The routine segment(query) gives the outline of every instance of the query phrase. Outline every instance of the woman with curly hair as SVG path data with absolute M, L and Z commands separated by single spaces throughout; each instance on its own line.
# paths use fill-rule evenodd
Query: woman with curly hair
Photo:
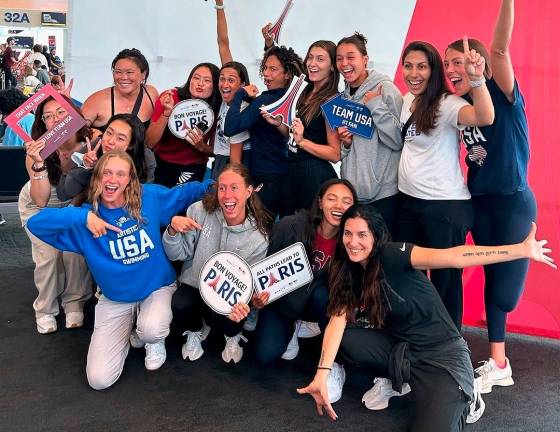
M 214 191 L 210 193 L 200 202 L 195 203 L 188 208 L 185 216 L 175 216 L 164 234 L 163 239 L 164 248 L 169 259 L 185 261 L 179 278 L 180 286 L 173 299 L 174 315 L 179 327 L 185 329 L 186 341 L 182 348 L 183 359 L 194 361 L 200 358 L 204 352 L 200 343 L 208 336 L 211 327 L 216 327 L 225 334 L 226 344 L 221 356 L 226 363 L 240 361 L 244 350 L 239 344 L 240 340 L 246 340 L 242 334 L 242 323 L 227 318 L 214 312 L 202 301 L 198 287 L 200 271 L 209 257 L 218 251 L 233 251 L 250 264 L 254 264 L 265 257 L 268 246 L 268 231 L 271 223 L 271 219 L 254 190 L 247 169 L 241 164 L 233 163 L 227 165 L 220 174 Z M 248 305 L 239 306 L 248 313 Z
M 162 366 L 166 358 L 165 342 L 171 320 L 171 298 L 176 289 L 175 273 L 163 250 L 160 229 L 168 224 L 172 216 L 203 196 L 209 183 L 195 182 L 169 189 L 158 185 L 141 185 L 132 160 L 126 152 L 110 151 L 102 156 L 95 166 L 87 203 L 82 206 L 43 210 L 29 220 L 28 229 L 41 240 L 58 249 L 83 254 L 90 269 L 102 292 L 96 307 L 94 329 L 88 352 L 86 372 L 90 387 L 100 390 L 111 386 L 121 375 L 130 346 L 146 348 L 145 367 L 151 371 Z
M 287 138 L 280 133 L 277 128 L 266 121 L 261 114 L 261 107 L 277 101 L 283 96 L 292 79 L 302 73 L 303 69 L 301 58 L 290 48 L 274 46 L 266 51 L 260 65 L 260 72 L 267 90 L 257 97 L 258 91 L 257 87 L 251 84 L 241 88 L 236 92 L 225 120 L 224 132 L 228 137 L 249 130 L 251 137 L 251 174 L 256 185 L 263 184 L 259 194 L 264 205 L 275 217 L 283 212 L 283 202 L 286 197 L 282 194 L 283 186 L 283 180 L 288 171 L 288 155 Z M 254 99 L 241 112 L 241 103 L 249 97 Z

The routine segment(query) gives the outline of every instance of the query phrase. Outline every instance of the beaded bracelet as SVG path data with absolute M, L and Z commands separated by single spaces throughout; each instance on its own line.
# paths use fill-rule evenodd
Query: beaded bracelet
M 223 5 L 217 5 L 217 4 L 214 6 L 216 10 L 224 10 L 225 8 L 225 6 Z
M 45 178 L 48 178 L 48 174 L 44 173 L 46 174 L 43 174 L 31 177 L 35 180 L 41 180 Z

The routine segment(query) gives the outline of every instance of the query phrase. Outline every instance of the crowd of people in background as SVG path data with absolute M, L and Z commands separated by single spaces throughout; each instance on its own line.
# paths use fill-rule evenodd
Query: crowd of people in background
M 33 88 L 50 83 L 84 116 L 88 124 L 45 160 L 41 136 L 67 114 L 65 108 L 49 97 L 23 123 L 33 140 L 25 143 L 9 130 L 5 130 L 4 144 L 26 146 L 29 181 L 19 195 L 21 222 L 31 240 L 38 296 L 33 305 L 38 333 L 56 332 L 59 297 L 68 329 L 83 326 L 83 307 L 97 285 L 100 296 L 96 304 L 95 325 L 87 357 L 87 379 L 93 389 L 105 389 L 120 377 L 130 347 L 146 349 L 145 365 L 150 371 L 160 368 L 166 360 L 165 340 L 173 324 L 184 333 L 183 359 L 194 362 L 205 353 L 202 344 L 213 327 L 226 337 L 222 360 L 238 364 L 248 341 L 243 332 L 255 332 L 250 341 L 256 359 L 264 368 L 297 357 L 303 328 L 323 337 L 321 353 L 305 353 L 318 369 L 310 385 L 297 391 L 313 396 L 319 412 L 338 418 L 331 405 L 341 398 L 346 373 L 358 365 L 376 373 L 373 385 L 361 401 L 372 411 L 387 408 L 390 399 L 412 392 L 416 409 L 412 424 L 413 431 L 455 431 L 479 419 L 485 408 L 481 394 L 514 383 L 505 348 L 505 319 L 521 298 L 530 259 L 554 266 L 544 242 L 535 240 L 536 202 L 527 181 L 529 146 L 524 99 L 517 83 L 508 49 L 514 25 L 514 0 L 502 0 L 490 49 L 474 38 L 452 41 L 442 55 L 431 43 L 416 40 L 405 47 L 400 61 L 408 93 L 403 96 L 390 78 L 370 68 L 366 37 L 357 32 L 338 41 L 315 40 L 302 58 L 292 48 L 274 45 L 268 24 L 261 29 L 266 45 L 259 71 L 267 90 L 260 93 L 245 68 L 231 53 L 224 0 L 215 0 L 217 37 L 221 66 L 206 62 L 195 65 L 182 85 L 160 92 L 148 83 L 150 64 L 138 49 L 123 49 L 111 63 L 114 85 L 91 94 L 79 108 L 69 96 L 56 52 L 36 45 L 26 61 L 24 85 Z M 249 304 L 237 303 L 229 316 L 218 315 L 203 302 L 198 287 L 200 269 L 214 252 L 234 251 L 251 264 L 297 242 L 302 242 L 315 277 L 311 283 L 271 303 L 266 292 L 255 294 Z M 468 345 L 461 335 L 463 297 L 461 268 L 484 264 L 486 305 L 490 349 L 488 361 L 473 371 Z M 331 129 L 320 106 L 339 92 L 339 83 L 344 97 L 367 107 L 375 129 L 370 139 L 355 135 L 346 127 Z M 183 140 L 172 134 L 167 125 L 176 104 L 187 99 L 201 99 L 209 105 L 216 120 L 210 128 L 189 127 Z M 293 79 L 303 74 L 308 84 L 297 103 L 297 117 L 290 126 L 260 108 L 282 98 Z M 25 92 L 12 88 L 0 92 L 0 111 L 5 117 L 25 100 Z M 8 85 L 15 88 L 13 38 L 8 39 L 2 63 Z M 468 177 L 464 180 L 459 159 L 461 145 L 467 145 Z M 477 245 L 464 245 L 469 230 Z M 340 179 L 332 163 L 340 162 Z M 179 272 L 171 261 L 182 261 Z M 213 157 L 211 173 L 206 167 Z

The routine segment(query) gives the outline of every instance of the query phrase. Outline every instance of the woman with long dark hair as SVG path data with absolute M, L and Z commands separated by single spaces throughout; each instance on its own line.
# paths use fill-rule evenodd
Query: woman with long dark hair
M 45 145 L 44 141 L 38 140 L 44 133 L 53 128 L 67 115 L 66 109 L 57 101 L 49 97 L 37 107 L 31 133 L 33 140 L 25 143 L 27 155 L 26 166 L 30 180 L 21 190 L 18 202 L 18 208 L 22 224 L 31 241 L 32 255 L 35 264 L 34 279 L 38 291 L 38 295 L 33 304 L 38 332 L 42 334 L 51 333 L 57 330 L 56 317 L 59 313 L 59 296 L 66 316 L 66 328 L 77 328 L 83 325 L 83 307 L 92 294 L 92 283 L 90 274 L 82 257 L 70 252 L 62 252 L 45 243 L 30 232 L 27 225 L 30 217 L 42 211 L 46 207 L 66 207 L 72 202 L 68 199 L 61 199 L 57 196 L 56 189 L 62 177 L 69 172 L 73 165 L 70 159 L 72 153 L 80 148 L 92 134 L 87 126 L 78 131 L 53 153 L 44 160 L 40 153 Z
M 124 151 L 130 155 L 134 163 L 140 182 L 145 184 L 148 178 L 153 178 L 153 170 L 148 171 L 145 154 L 146 150 L 144 142 L 145 133 L 144 126 L 137 117 L 131 114 L 117 114 L 109 120 L 103 133 L 96 144 L 87 141 L 85 154 L 78 153 L 74 155 L 82 159 L 81 163 L 62 176 L 56 189 L 59 200 L 71 199 L 82 193 L 87 193 L 94 167 L 98 160 L 103 154 L 113 150 Z
M 146 144 L 155 152 L 157 164 L 154 182 L 169 187 L 190 181 L 199 181 L 203 179 L 209 155 L 213 152 L 212 144 L 215 131 L 215 124 L 205 132 L 196 127 L 188 129 L 186 139 L 181 139 L 172 134 L 167 125 L 174 106 L 181 101 L 189 99 L 200 99 L 208 103 L 216 117 L 221 103 L 221 98 L 218 87 L 219 73 L 218 67 L 211 63 L 200 63 L 192 69 L 186 82 L 183 86 L 164 91 L 156 102 L 151 123 L 146 133 Z
M 464 44 L 463 55 L 464 61 L 468 63 L 470 84 L 473 89 L 473 105 L 451 93 L 447 86 L 442 60 L 435 47 L 426 42 L 416 41 L 411 43 L 404 49 L 401 60 L 404 80 L 409 90 L 405 96 L 401 116 L 403 128 L 404 145 L 399 165 L 399 189 L 401 193 L 401 205 L 395 239 L 399 241 L 409 241 L 423 246 L 443 248 L 462 245 L 473 222 L 470 194 L 464 182 L 459 160 L 460 132 L 467 126 L 478 126 L 490 124 L 494 118 L 494 111 L 488 91 L 481 81 L 485 65 L 484 58 Z M 460 269 L 442 269 L 430 272 L 430 276 L 456 326 L 460 331 L 462 319 L 462 273 Z
M 409 243 L 392 243 L 385 224 L 380 214 L 368 206 L 358 205 L 350 208 L 343 215 L 335 253 L 329 272 L 330 297 L 328 310 L 330 321 L 325 331 L 321 356 L 314 379 L 309 386 L 298 390 L 299 394 L 308 393 L 314 397 L 320 415 L 325 411 L 334 421 L 337 417 L 329 402 L 330 390 L 326 383 L 335 370 L 333 363 L 340 349 L 340 356 L 353 366 L 364 367 L 379 377 L 392 379 L 392 388 L 387 392 L 380 392 L 375 389 L 382 384 L 376 379 L 374 387 L 364 395 L 363 402 L 373 409 L 385 408 L 390 397 L 411 391 L 416 405 L 416 413 L 411 427 L 412 431 L 448 432 L 462 430 L 465 421 L 471 423 L 478 420 L 484 411 L 484 403 L 478 392 L 467 345 L 451 319 L 434 287 L 420 270 L 451 267 L 458 268 L 528 258 L 556 267 L 544 246 L 546 241 L 536 241 L 536 225 L 522 243 L 505 246 L 484 247 L 480 246 L 462 246 L 446 249 L 432 249 L 419 247 Z
M 288 155 L 288 175 L 287 180 L 284 184 L 284 195 L 291 198 L 284 203 L 281 215 L 290 215 L 301 209 L 309 209 L 313 203 L 319 189 L 325 181 L 337 177 L 335 170 L 330 162 L 337 163 L 340 159 L 340 140 L 336 131 L 329 126 L 321 111 L 321 105 L 338 92 L 338 86 L 340 75 L 335 65 L 336 46 L 332 41 L 320 40 L 311 44 L 303 62 L 308 83 L 298 100 L 297 107 L 297 115 L 291 126 L 294 141 L 297 146 L 297 151 L 290 151 Z M 269 115 L 265 115 L 266 120 L 278 127 L 281 133 L 288 136 L 288 128 L 277 119 L 273 119 Z

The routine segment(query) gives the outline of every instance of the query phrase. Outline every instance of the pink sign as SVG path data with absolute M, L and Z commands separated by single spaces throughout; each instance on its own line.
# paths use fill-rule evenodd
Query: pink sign
M 55 99 L 67 112 L 66 116 L 62 119 L 53 127 L 37 140 L 45 140 L 45 146 L 41 153 L 41 157 L 45 159 L 67 141 L 73 134 L 86 125 L 86 121 L 72 105 L 49 84 L 43 87 L 18 108 L 5 118 L 5 123 L 12 128 L 15 133 L 26 142 L 33 140 L 20 125 L 20 121 L 27 115 L 36 111 L 37 107 L 44 101 L 50 98 Z

